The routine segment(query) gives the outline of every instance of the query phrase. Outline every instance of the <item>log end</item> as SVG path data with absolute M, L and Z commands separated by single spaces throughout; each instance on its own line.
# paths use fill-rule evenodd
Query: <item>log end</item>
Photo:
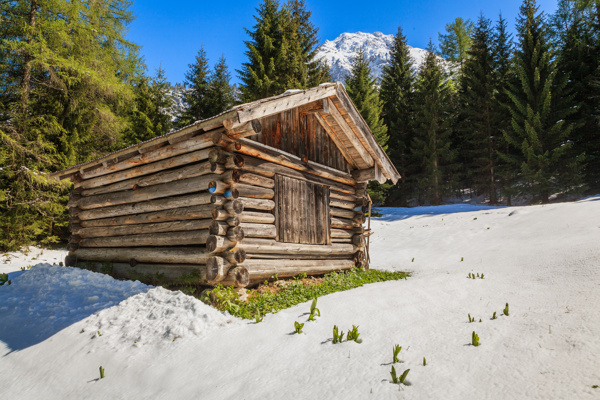
M 65 266 L 72 267 L 76 266 L 77 257 L 74 255 L 67 255 L 65 258 L 64 262 Z
M 233 278 L 235 281 L 235 286 L 238 287 L 244 287 L 248 286 L 249 282 L 249 274 L 248 270 L 244 267 L 239 266 L 234 268 L 229 271 L 229 276 Z
M 207 260 L 206 279 L 209 281 L 213 281 L 217 282 L 222 280 L 225 276 L 227 271 L 225 271 L 226 262 L 223 258 L 214 256 L 215 257 L 211 257 Z

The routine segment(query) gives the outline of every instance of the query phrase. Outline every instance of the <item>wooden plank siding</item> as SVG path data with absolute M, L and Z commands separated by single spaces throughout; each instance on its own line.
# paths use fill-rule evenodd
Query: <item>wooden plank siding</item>
M 306 244 L 331 244 L 329 228 L 330 213 L 329 202 L 330 193 L 327 186 L 279 175 L 275 175 L 275 184 L 277 237 L 280 242 Z
M 312 113 L 300 112 L 299 108 L 294 108 L 281 113 L 260 119 L 263 132 L 249 137 L 252 140 L 297 156 L 304 161 L 312 161 L 345 172 L 350 172 L 349 165 L 336 145 Z

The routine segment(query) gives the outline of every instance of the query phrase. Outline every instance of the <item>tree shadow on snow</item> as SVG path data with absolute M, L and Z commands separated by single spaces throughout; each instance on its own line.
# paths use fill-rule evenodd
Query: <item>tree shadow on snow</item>
M 110 276 L 74 268 L 45 265 L 40 265 L 26 271 L 19 271 L 8 274 L 12 284 L 0 286 L 0 339 L 8 348 L 8 352 L 2 355 L 28 348 L 44 341 L 60 331 L 102 310 L 116 305 L 130 297 L 147 291 L 153 287 L 136 282 L 115 280 Z
M 376 210 L 383 215 L 374 219 L 378 221 L 396 221 L 418 216 L 431 216 L 451 214 L 470 212 L 485 210 L 491 210 L 500 209 L 506 207 L 480 205 L 460 204 L 451 204 L 447 205 L 412 207 L 408 208 L 392 207 L 377 207 Z

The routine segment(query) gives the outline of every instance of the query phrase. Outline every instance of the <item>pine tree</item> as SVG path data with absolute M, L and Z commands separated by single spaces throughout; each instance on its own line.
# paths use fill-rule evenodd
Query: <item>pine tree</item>
M 480 16 L 473 31 L 471 47 L 468 53 L 468 57 L 463 65 L 461 84 L 462 127 L 467 144 L 466 149 L 470 153 L 467 159 L 471 160 L 468 170 L 477 190 L 486 194 L 491 204 L 498 203 L 497 194 L 497 149 L 502 139 L 494 120 L 495 104 L 494 65 L 491 21 Z
M 551 193 L 558 191 L 567 191 L 573 189 L 580 181 L 578 160 L 568 160 L 572 143 L 568 138 L 575 126 L 564 120 L 576 111 L 571 96 L 566 95 L 567 80 L 558 78 L 552 50 L 549 43 L 549 32 L 543 16 L 538 10 L 535 0 L 523 0 L 517 26 L 519 46 L 515 54 L 515 69 L 519 79 L 510 85 L 510 94 L 511 128 L 504 132 L 504 138 L 512 146 L 521 150 L 520 159 L 507 158 L 506 160 L 515 164 L 521 161 L 520 166 L 526 188 L 537 199 L 543 203 L 548 203 Z
M 500 190 L 505 198 L 507 205 L 511 206 L 512 198 L 517 193 L 515 184 L 520 167 L 515 167 L 515 163 L 507 163 L 505 158 L 511 158 L 516 159 L 518 156 L 518 150 L 509 145 L 503 138 L 503 132 L 510 128 L 511 115 L 509 106 L 511 102 L 508 95 L 510 82 L 515 80 L 512 59 L 513 48 L 512 37 L 507 30 L 507 21 L 500 15 L 494 29 L 493 46 L 493 60 L 494 64 L 493 71 L 495 93 L 494 100 L 494 125 L 500 133 L 501 139 L 497 153 L 498 157 L 497 161 Z M 498 153 L 502 153 L 505 156 L 501 157 Z
M 231 77 L 227 66 L 225 57 L 221 56 L 214 68 L 214 71 L 210 78 L 207 96 L 207 100 L 210 115 L 216 115 L 231 108 L 234 104 L 233 89 L 230 84 Z
M 364 51 L 360 49 L 353 60 L 350 75 L 346 77 L 345 86 L 349 96 L 371 130 L 376 140 L 385 151 L 388 147 L 387 142 L 389 138 L 387 134 L 387 127 L 383 122 L 381 117 L 382 109 L 382 105 L 376 85 L 376 81 L 372 74 L 369 64 Z M 368 186 L 368 191 L 373 202 L 377 205 L 383 204 L 392 185 L 388 184 L 380 184 L 375 181 L 371 181 Z
M 319 44 L 318 30 L 310 20 L 312 12 L 306 9 L 306 5 L 304 0 L 289 0 L 286 6 L 290 13 L 292 23 L 296 29 L 299 43 L 302 61 L 306 72 L 306 78 L 301 88 L 310 88 L 326 82 L 330 82 L 332 78 L 329 67 L 325 62 L 316 58 Z
M 184 95 L 185 102 L 187 106 L 176 119 L 176 126 L 180 128 L 186 126 L 195 122 L 212 116 L 209 111 L 209 105 L 207 102 L 207 97 L 210 75 L 209 65 L 205 50 L 201 47 L 193 64 L 188 65 L 188 70 L 185 75 L 185 85 L 188 89 Z
M 454 22 L 446 24 L 445 29 L 447 33 L 445 34 L 439 34 L 440 48 L 441 56 L 448 61 L 455 63 L 461 66 L 468 56 L 468 52 L 471 45 L 471 35 L 473 31 L 473 23 L 469 20 L 464 20 L 458 16 Z
M 275 62 L 280 55 L 281 41 L 281 23 L 282 15 L 279 9 L 279 3 L 275 0 L 264 0 L 257 9 L 256 24 L 252 30 L 246 29 L 246 33 L 250 36 L 250 40 L 244 42 L 247 48 L 245 54 L 249 60 L 242 64 L 242 69 L 237 72 L 242 82 L 240 89 L 243 102 L 249 102 L 281 93 Z
M 596 193 L 600 186 L 600 136 L 598 128 L 598 111 L 600 107 L 600 98 L 597 94 L 598 88 L 595 83 L 600 65 L 600 37 L 595 27 L 594 13 L 598 13 L 599 3 L 590 3 L 589 7 L 580 9 L 572 1 L 560 0 L 558 12 L 552 17 L 553 39 L 559 45 L 557 67 L 559 76 L 569 80 L 569 87 L 573 90 L 575 102 L 580 105 L 577 112 L 565 119 L 577 126 L 572 135 L 573 144 L 572 157 L 585 156 L 583 163 L 586 184 L 590 193 Z
M 125 147 L 148 140 L 156 136 L 153 122 L 151 118 L 155 105 L 151 91 L 148 77 L 141 75 L 133 85 L 134 91 L 134 104 L 130 111 L 128 127 L 122 133 L 119 143 L 119 147 Z
M 388 147 L 387 143 L 389 138 L 387 134 L 387 127 L 384 123 L 381 117 L 382 109 L 382 105 L 376 85 L 376 80 L 373 76 L 367 59 L 364 51 L 361 49 L 357 53 L 352 63 L 350 75 L 346 78 L 345 85 L 346 90 L 360 113 L 370 128 L 375 138 L 385 151 Z
M 165 71 L 160 65 L 151 80 L 150 93 L 152 97 L 153 109 L 150 118 L 153 125 L 154 135 L 157 136 L 163 135 L 172 130 L 173 126 L 172 116 L 168 113 L 174 104 L 170 94 L 171 86 L 166 78 Z
M 433 43 L 429 43 L 427 56 L 418 76 L 415 91 L 415 103 L 413 125 L 414 138 L 411 144 L 411 151 L 413 155 L 421 164 L 421 169 L 415 177 L 418 181 L 419 191 L 419 203 L 423 204 L 426 199 L 435 204 L 439 204 L 452 186 L 450 182 L 451 170 L 451 164 L 454 158 L 454 154 L 451 147 L 453 96 L 451 83 L 441 68 L 434 52 Z
M 391 159 L 401 176 L 393 197 L 397 197 L 404 206 L 407 202 L 407 198 L 412 191 L 407 179 L 414 171 L 409 154 L 409 147 L 412 140 L 411 120 L 413 112 L 413 92 L 415 81 L 415 76 L 413 70 L 413 63 L 405 37 L 399 27 L 390 50 L 390 62 L 383 69 L 380 92 L 380 96 L 382 103 L 382 111 L 381 115 L 384 123 L 389 129 L 388 151 Z
M 127 123 L 125 103 L 133 97 L 129 81 L 140 68 L 136 47 L 125 39 L 125 29 L 132 19 L 128 1 L 95 2 L 55 0 L 2 1 L 0 8 L 2 19 L 0 26 L 0 99 L 1 109 L 0 124 L 2 169 L 0 173 L 0 248 L 11 249 L 37 241 L 47 243 L 55 242 L 66 235 L 66 184 L 52 182 L 45 178 L 45 171 L 52 171 L 87 160 L 114 148 L 119 134 Z

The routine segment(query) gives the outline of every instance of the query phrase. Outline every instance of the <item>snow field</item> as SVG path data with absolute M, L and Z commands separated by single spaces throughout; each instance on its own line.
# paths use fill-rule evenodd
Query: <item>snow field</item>
M 151 398 L 174 399 L 282 399 L 336 398 L 361 399 L 596 399 L 600 393 L 591 387 L 600 383 L 600 211 L 600 195 L 579 202 L 527 207 L 495 208 L 458 205 L 412 209 L 383 209 L 383 217 L 372 222 L 371 253 L 373 268 L 410 270 L 414 275 L 406 280 L 379 283 L 319 298 L 317 306 L 323 316 L 307 323 L 310 301 L 268 316 L 259 324 L 227 316 L 187 296 L 131 282 L 120 282 L 78 269 L 68 280 L 55 271 L 73 269 L 42 266 L 10 274 L 13 286 L 0 288 L 0 355 L 0 398 L 31 399 L 132 399 Z M 7 332 L 34 321 L 40 329 L 54 326 L 54 335 L 17 346 Z M 333 324 L 345 332 L 356 324 L 364 343 L 331 344 Z M 389 383 L 393 345 L 401 345 L 397 375 L 410 368 L 405 388 Z M 53 318 L 71 307 L 76 315 L 64 329 Z M 87 300 L 95 295 L 103 306 L 92 311 Z M 473 329 L 480 336 L 480 347 L 470 345 Z M 303 334 L 293 334 L 295 321 L 304 322 Z M 467 279 L 468 272 L 485 274 L 485 279 Z M 100 364 L 106 369 L 106 378 L 98 381 Z M 510 317 L 501 315 L 506 302 L 510 304 Z M 48 280 L 61 289 L 48 293 Z M 477 322 L 467 323 L 468 312 Z M 33 336 L 27 329 L 21 329 L 22 334 Z M 495 310 L 499 319 L 489 320 Z M 104 298 L 102 292 L 114 293 Z M 429 365 L 422 366 L 424 356 Z

